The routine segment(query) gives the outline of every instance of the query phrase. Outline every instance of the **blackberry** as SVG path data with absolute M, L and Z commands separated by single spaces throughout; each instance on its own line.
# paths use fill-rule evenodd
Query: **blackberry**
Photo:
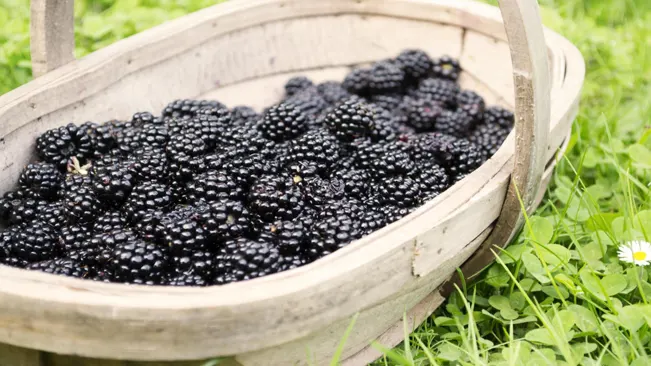
M 202 252 L 208 249 L 209 242 L 207 238 L 208 234 L 201 223 L 196 219 L 191 217 L 169 222 L 165 225 L 164 232 L 165 230 L 164 246 L 169 248 L 170 255 L 177 258 L 191 257 L 196 252 Z
M 164 150 L 153 148 L 145 148 L 136 152 L 134 155 L 126 164 L 130 174 L 136 179 L 132 182 L 160 181 L 166 178 L 168 171 L 168 160 Z
M 170 187 L 162 183 L 150 182 L 146 182 L 134 187 L 124 206 L 124 211 L 127 215 L 127 218 L 133 222 L 136 222 L 144 216 L 148 211 L 159 210 L 166 210 L 172 205 L 172 193 Z
M 101 156 L 108 153 L 117 146 L 118 142 L 117 137 L 123 127 L 127 123 L 117 120 L 112 120 L 100 125 L 95 125 L 88 129 L 87 132 L 90 138 L 93 149 L 93 154 L 96 159 Z
M 214 280 L 218 284 L 226 284 L 232 282 L 247 280 L 279 272 L 281 265 L 280 255 L 277 248 L 270 243 L 240 238 L 226 242 L 218 254 L 216 259 L 219 273 Z
M 123 229 L 127 226 L 127 220 L 124 214 L 120 211 L 110 211 L 104 213 L 97 218 L 93 225 L 93 232 L 97 234 L 98 233 L 106 233 L 115 231 Z
M 314 164 L 319 171 L 327 172 L 339 158 L 339 154 L 340 148 L 337 139 L 325 130 L 311 130 L 297 139 L 291 141 L 286 155 L 281 158 L 281 163 L 286 166 L 299 162 L 309 162 Z
M 339 216 L 330 217 L 317 221 L 310 232 L 306 248 L 307 256 L 313 260 L 320 258 L 337 250 L 345 246 L 351 242 L 361 237 L 362 233 L 355 221 L 348 216 L 344 215 L 337 215 Z
M 272 176 L 262 176 L 251 188 L 248 196 L 249 206 L 252 211 L 256 213 L 266 220 L 271 221 L 278 219 L 291 219 L 299 214 L 304 206 L 304 201 L 301 193 L 298 187 L 296 187 L 292 181 L 282 177 Z
M 306 201 L 313 206 L 320 206 L 334 200 L 339 200 L 344 197 L 345 189 L 345 185 L 344 181 L 335 178 L 331 180 L 321 179 L 323 178 L 315 178 L 304 181 L 301 185 Z
M 383 209 L 386 214 L 386 226 L 406 216 L 412 212 L 416 207 L 409 207 L 389 206 L 385 206 Z
M 198 111 L 203 108 L 226 108 L 223 104 L 217 101 L 213 100 L 176 100 L 165 107 L 162 112 L 162 117 L 191 117 L 197 114 Z
M 36 216 L 36 220 L 43 222 L 51 227 L 56 230 L 61 230 L 67 224 L 67 220 L 64 211 L 64 205 L 60 202 L 55 202 L 42 206 Z
M 84 266 L 74 260 L 67 258 L 62 258 L 60 259 L 48 260 L 34 263 L 28 266 L 27 269 L 41 271 L 47 273 L 58 275 L 61 275 L 78 278 L 89 278 L 91 275 L 91 270 L 86 266 Z
M 435 160 L 445 169 L 451 177 L 451 181 L 455 182 L 461 177 L 473 171 L 483 163 L 484 159 L 484 154 L 478 146 L 467 140 L 440 133 L 430 133 L 422 135 L 410 142 L 412 155 L 418 161 Z
M 433 61 L 424 51 L 416 49 L 409 49 L 401 52 L 396 58 L 396 62 L 411 81 L 416 81 L 428 75 L 433 66 Z
M 405 174 L 412 170 L 414 167 L 414 162 L 411 158 L 409 153 L 406 148 L 401 144 L 386 144 L 383 148 L 378 158 L 372 161 L 370 168 L 372 174 L 376 177 L 382 177 L 394 175 Z
M 106 206 L 119 206 L 124 202 L 131 192 L 135 183 L 135 176 L 130 172 L 128 168 L 122 165 L 114 165 L 114 166 L 103 168 L 94 176 L 93 184 L 93 188 L 96 195 Z
M 362 236 L 367 235 L 376 231 L 387 225 L 387 221 L 386 214 L 379 209 L 373 208 L 367 208 L 359 218 L 359 227 Z
M 20 230 L 16 232 L 13 241 L 10 252 L 11 256 L 31 263 L 52 259 L 58 255 L 58 236 L 55 230 L 48 225 L 39 221 L 35 221 L 28 224 Z
M 350 142 L 358 138 L 368 135 L 374 129 L 374 116 L 368 105 L 356 98 L 352 98 L 343 102 L 334 109 L 331 113 L 326 116 L 325 122 L 332 133 L 341 141 L 346 142 Z
M 468 132 L 472 130 L 474 126 L 475 120 L 469 113 L 463 110 L 458 110 L 454 111 L 446 110 L 436 119 L 435 130 L 442 133 L 458 137 L 462 137 L 468 134 Z
M 254 109 L 248 106 L 236 106 L 231 110 L 232 124 L 235 126 L 248 126 L 254 123 L 259 120 L 260 116 Z
M 299 220 L 288 220 L 284 221 L 280 220 L 265 226 L 265 233 L 275 240 L 278 248 L 281 255 L 285 256 L 294 255 L 300 255 L 308 238 L 309 227 Z
M 193 133 L 184 133 L 182 134 L 172 136 L 166 148 L 168 159 L 175 161 L 182 156 L 196 157 L 205 154 L 209 148 L 201 137 Z
M 215 115 L 199 115 L 188 120 L 185 127 L 183 134 L 187 135 L 192 134 L 200 138 L 208 149 L 213 149 L 218 143 L 222 136 L 232 123 L 232 117 L 229 111 L 225 109 L 222 109 L 215 112 Z
M 292 96 L 304 90 L 314 86 L 314 84 L 311 80 L 304 76 L 297 76 L 289 79 L 285 84 L 284 88 L 287 96 Z
M 137 140 L 144 146 L 165 147 L 170 137 L 168 129 L 165 125 L 161 125 L 147 124 L 143 129 L 138 132 Z
M 286 169 L 283 173 L 284 176 L 287 172 L 288 173 L 293 183 L 298 185 L 302 184 L 306 180 L 313 179 L 319 177 L 319 170 L 318 166 L 314 163 L 309 161 L 299 161 L 297 162 L 293 162 L 287 165 Z
M 281 255 L 281 259 L 280 272 L 292 269 L 298 268 L 307 264 L 310 263 L 310 260 L 302 255 Z
M 73 156 L 82 161 L 90 157 L 92 153 L 92 144 L 91 139 L 87 133 L 83 130 L 71 123 L 66 126 L 60 127 L 56 129 L 49 130 L 37 138 L 36 145 L 36 149 L 39 157 L 48 163 L 54 164 L 61 170 L 65 169 L 69 160 Z
M 405 76 L 399 65 L 391 61 L 386 60 L 377 62 L 372 65 L 369 71 L 369 76 L 368 89 L 371 94 L 383 94 L 400 90 L 404 82 Z
M 235 151 L 242 156 L 249 154 L 261 154 L 266 157 L 272 157 L 274 148 L 279 144 L 264 137 L 262 133 L 256 128 L 252 128 L 248 126 L 244 126 L 242 127 L 234 127 L 224 132 L 220 139 L 220 150 L 226 150 L 230 148 L 235 148 Z
M 329 107 L 328 103 L 316 90 L 316 88 L 310 88 L 298 92 L 283 102 L 292 105 L 302 112 L 307 117 L 310 124 L 314 124 L 314 122 L 319 115 L 322 112 Z
M 0 231 L 0 264 L 6 264 L 11 255 L 11 250 L 15 236 L 17 232 L 22 228 L 15 226 L 10 228 Z
M 198 287 L 207 286 L 211 284 L 211 283 L 207 281 L 203 276 L 196 274 L 189 274 L 183 273 L 179 274 L 175 274 L 167 280 L 165 284 L 169 286 L 187 286 Z
M 242 187 L 248 187 L 252 184 L 259 178 L 264 175 L 276 174 L 278 171 L 278 166 L 276 161 L 267 159 L 262 154 L 246 154 L 240 155 L 238 154 L 223 165 L 214 164 L 214 166 L 209 164 L 209 168 L 218 169 L 217 166 L 223 166 L 226 171 L 232 176 L 234 177 L 238 185 Z
M 485 109 L 484 116 L 484 124 L 496 124 L 506 129 L 511 129 L 514 125 L 514 114 L 510 111 L 505 109 L 498 106 L 493 106 Z
M 73 251 L 81 249 L 87 241 L 91 239 L 93 232 L 88 226 L 84 225 L 67 225 L 62 228 L 59 237 L 59 246 L 66 255 Z
M 23 203 L 23 201 L 29 198 L 33 195 L 30 190 L 20 189 L 12 191 L 6 192 L 0 199 L 0 221 L 8 221 L 12 215 L 15 209 Z
M 308 122 L 302 111 L 291 104 L 282 103 L 272 107 L 265 113 L 264 117 L 258 126 L 258 128 L 266 138 L 276 141 L 283 141 L 296 137 L 306 130 Z
M 99 213 L 101 208 L 100 202 L 94 192 L 88 186 L 79 186 L 72 189 L 66 190 L 64 193 L 64 211 L 68 221 L 72 223 L 89 223 L 95 220 Z
M 462 90 L 457 96 L 456 101 L 458 108 L 462 110 L 471 116 L 475 120 L 479 120 L 483 115 L 485 108 L 485 103 L 483 98 L 478 94 L 472 91 L 468 90 Z
M 134 239 L 124 243 L 117 244 L 113 249 L 111 256 L 111 261 L 109 265 L 111 273 L 111 279 L 116 282 L 142 284 L 152 285 L 160 283 L 166 270 L 167 255 L 161 248 L 154 244 L 143 241 L 139 239 Z
M 368 102 L 379 107 L 387 112 L 391 112 L 399 107 L 403 100 L 403 95 L 395 93 L 397 94 L 377 94 L 373 95 L 368 98 Z
M 179 205 L 169 212 L 157 210 L 147 212 L 137 223 L 135 226 L 135 231 L 140 237 L 149 242 L 164 244 L 164 240 L 166 235 L 166 227 L 178 221 L 189 219 L 197 220 L 205 208 L 202 206 L 198 207 L 192 206 Z
M 338 170 L 334 172 L 333 179 L 339 180 L 343 183 L 346 196 L 356 198 L 361 198 L 365 197 L 368 191 L 370 176 L 369 171 L 355 168 L 351 168 L 346 170 Z
M 487 155 L 487 157 L 494 155 L 501 146 L 508 136 L 511 129 L 505 128 L 498 124 L 481 124 L 469 135 L 468 139 L 480 147 Z
M 454 81 L 458 80 L 461 70 L 458 60 L 454 59 L 449 56 L 443 56 L 439 58 L 434 60 L 433 63 L 432 71 L 434 75 L 439 78 L 448 79 Z
M 342 85 L 344 89 L 351 93 L 359 95 L 363 95 L 368 91 L 370 83 L 370 71 L 366 69 L 355 69 L 348 73 L 343 81 Z
M 359 218 L 363 215 L 366 208 L 360 201 L 352 199 L 347 200 L 332 201 L 327 204 L 320 207 L 318 213 L 315 213 L 315 220 L 324 220 L 328 218 L 334 218 L 342 216 L 345 216 L 354 221 L 359 221 Z
M 439 118 L 446 112 L 445 107 L 442 102 L 432 100 L 424 99 L 405 98 L 404 102 L 400 105 L 400 111 L 407 119 L 407 124 L 413 127 L 416 131 L 421 132 L 433 131 L 437 124 Z
M 213 281 L 215 265 L 214 260 L 214 256 L 211 252 L 205 251 L 193 251 L 184 256 L 176 257 L 172 257 L 172 269 L 170 270 L 171 274 L 176 276 L 174 280 L 178 281 L 183 278 L 187 281 L 193 282 L 194 284 L 199 286 L 212 285 Z
M 243 198 L 245 192 L 230 175 L 224 171 L 212 171 L 196 176 L 193 181 L 188 184 L 188 200 L 193 203 L 218 201 L 224 199 L 238 200 Z
M 456 107 L 456 99 L 460 90 L 458 85 L 452 81 L 444 79 L 427 78 L 420 81 L 417 89 L 411 94 L 418 99 L 427 99 L 444 103 L 448 107 Z
M 144 111 L 146 112 L 138 112 L 133 115 L 131 120 L 131 124 L 137 128 L 143 128 L 149 125 L 162 125 L 163 121 L 159 118 L 155 117 L 152 113 Z
M 400 132 L 400 125 L 396 119 L 390 115 L 386 115 L 389 113 L 385 111 L 380 115 L 376 115 L 375 128 L 370 132 L 369 136 L 372 141 L 377 143 L 388 142 L 394 141 L 399 138 Z
M 244 236 L 251 236 L 254 230 L 251 215 L 243 203 L 236 201 L 225 200 L 225 201 L 216 202 L 212 203 L 207 211 L 202 215 L 203 224 L 206 229 L 209 236 L 212 240 L 219 242 Z
M 447 189 L 450 185 L 449 177 L 444 169 L 433 161 L 426 161 L 418 164 L 417 168 L 414 172 L 410 173 L 410 177 L 419 184 L 421 192 L 421 196 L 425 202 L 426 201 L 434 198 Z
M 55 165 L 47 163 L 34 163 L 28 165 L 23 171 L 19 179 L 19 184 L 23 189 L 27 189 L 44 199 L 56 199 L 58 195 L 63 177 Z
M 411 207 L 420 203 L 419 201 L 420 193 L 420 185 L 414 180 L 410 178 L 401 176 L 383 178 L 380 182 L 378 191 L 379 195 L 380 203 L 384 205 L 394 205 L 400 207 Z
M 343 87 L 341 83 L 334 81 L 327 81 L 317 85 L 317 91 L 323 98 L 327 103 L 331 104 L 335 104 L 351 96 L 351 94 Z
M 9 217 L 9 222 L 14 225 L 19 224 L 27 223 L 35 219 L 38 215 L 48 203 L 46 201 L 29 198 L 18 202 L 13 202 L 14 206 L 13 205 Z

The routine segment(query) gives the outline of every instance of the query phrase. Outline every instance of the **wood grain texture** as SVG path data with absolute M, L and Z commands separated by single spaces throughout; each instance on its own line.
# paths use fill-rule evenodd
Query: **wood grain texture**
M 37 77 L 73 61 L 75 44 L 74 31 L 74 0 L 31 0 L 31 43 L 30 41 L 32 69 L 33 76 Z
M 513 133 L 499 151 L 476 171 L 409 216 L 310 265 L 273 276 L 220 287 L 175 289 L 96 283 L 0 266 L 0 341 L 46 351 L 94 358 L 137 361 L 111 361 L 118 365 L 146 365 L 146 360 L 186 360 L 235 355 L 239 363 L 257 364 L 273 359 L 282 365 L 300 361 L 303 344 L 312 344 L 319 364 L 324 362 L 353 314 L 361 311 L 362 328 L 353 335 L 345 353 L 355 365 L 373 352 L 359 353 L 371 339 L 383 336 L 394 343 L 396 324 L 403 312 L 414 306 L 422 315 L 433 309 L 419 308 L 424 298 L 438 299 L 437 288 L 471 255 L 497 219 L 502 198 L 506 195 L 516 149 Z M 349 66 L 391 56 L 408 45 L 463 58 L 477 53 L 476 46 L 508 62 L 505 34 L 496 8 L 467 1 L 384 0 L 378 1 L 235 0 L 162 25 L 66 65 L 0 98 L 0 193 L 8 188 L 32 153 L 23 142 L 48 128 L 68 123 L 128 116 L 144 106 L 156 111 L 173 98 L 206 95 L 227 99 L 232 106 L 247 101 L 259 107 L 275 97 L 283 76 L 298 73 L 325 78 L 339 78 Z M 552 80 L 559 97 L 553 99 L 549 138 L 545 142 L 545 160 L 552 158 L 570 127 L 583 76 L 573 77 L 578 60 L 565 61 L 567 76 Z M 461 79 L 464 87 L 482 86 L 490 99 L 503 105 L 517 105 L 517 99 L 508 95 L 511 68 L 501 64 L 492 71 L 490 63 L 471 62 Z M 547 46 L 554 58 L 567 58 L 573 46 L 548 30 Z M 78 356 L 47 355 L 48 362 L 78 362 Z M 492 87 L 492 73 L 502 75 L 507 81 Z M 400 29 L 377 38 L 379 29 Z M 312 55 L 294 56 L 305 49 Z

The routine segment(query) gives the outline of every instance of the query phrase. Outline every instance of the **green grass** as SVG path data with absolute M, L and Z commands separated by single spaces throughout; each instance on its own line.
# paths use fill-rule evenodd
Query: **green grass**
M 587 75 L 579 115 L 574 125 L 571 146 L 558 166 L 545 199 L 535 214 L 528 218 L 525 230 L 476 281 L 456 293 L 425 323 L 409 336 L 409 342 L 387 352 L 375 365 L 543 365 L 556 364 L 577 365 L 643 365 L 651 363 L 651 280 L 648 269 L 620 262 L 616 254 L 618 244 L 633 239 L 651 240 L 651 138 L 651 3 L 647 0 L 543 0 L 545 23 L 571 40 L 583 52 L 587 65 Z M 82 55 L 161 22 L 205 6 L 211 2 L 202 0 L 170 1 L 104 0 L 100 1 L 77 1 L 77 56 Z M 28 48 L 27 0 L 0 0 L 0 95 L 31 79 Z

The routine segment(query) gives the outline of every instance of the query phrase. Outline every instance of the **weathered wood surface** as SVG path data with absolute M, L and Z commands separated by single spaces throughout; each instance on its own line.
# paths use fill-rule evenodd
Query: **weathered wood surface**
M 73 0 L 31 0 L 31 38 L 30 42 L 31 52 L 32 72 L 35 77 L 56 69 L 74 60 L 74 50 L 75 46 L 74 35 L 74 17 Z
M 331 346 L 339 341 L 351 316 L 360 310 L 360 328 L 352 334 L 345 352 L 349 364 L 361 364 L 377 353 L 363 347 L 376 336 L 392 344 L 399 340 L 398 323 L 406 310 L 419 323 L 442 301 L 437 289 L 475 250 L 497 219 L 513 166 L 516 141 L 513 133 L 494 157 L 475 172 L 404 219 L 308 266 L 265 278 L 220 287 L 175 289 L 95 283 L 0 266 L 0 341 L 46 351 L 107 359 L 136 360 L 186 360 L 233 354 L 243 365 L 303 363 L 299 347 L 312 344 L 317 365 L 326 362 Z M 377 1 L 323 0 L 256 0 L 232 1 L 165 24 L 67 64 L 0 98 L 0 191 L 6 190 L 16 179 L 23 163 L 31 157 L 23 141 L 32 141 L 37 132 L 69 122 L 127 117 L 143 106 L 156 111 L 171 99 L 204 95 L 218 96 L 233 105 L 254 99 L 256 105 L 268 104 L 284 75 L 300 72 L 324 78 L 340 77 L 349 65 L 396 55 L 404 47 L 421 47 L 436 55 L 447 53 L 467 63 L 461 85 L 484 88 L 487 100 L 517 109 L 521 94 L 513 94 L 513 81 L 505 33 L 496 8 L 468 1 L 381 0 Z M 560 146 L 571 124 L 583 76 L 582 60 L 568 41 L 548 30 L 546 46 L 555 65 L 565 65 L 564 78 L 553 70 L 552 89 L 558 93 L 551 103 L 551 122 L 543 126 L 549 133 L 549 139 L 535 129 L 518 130 L 521 143 L 538 136 L 544 148 L 533 153 L 548 162 Z M 39 358 L 45 366 L 71 362 L 80 365 L 135 365 L 140 363 L 83 359 L 42 353 Z M 486 51 L 495 56 L 499 64 L 472 61 Z M 15 359 L 34 357 L 30 352 L 13 354 Z M 533 123 L 529 108 L 520 122 Z M 380 29 L 400 29 L 376 37 Z M 295 56 L 302 50 L 309 50 L 309 54 Z M 527 158 L 531 167 L 536 159 Z

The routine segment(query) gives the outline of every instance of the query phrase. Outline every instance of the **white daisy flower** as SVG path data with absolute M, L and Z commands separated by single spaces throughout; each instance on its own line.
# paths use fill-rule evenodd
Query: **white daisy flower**
M 620 245 L 618 252 L 618 256 L 621 261 L 635 264 L 639 266 L 645 266 L 651 263 L 651 243 L 645 241 L 638 240 L 634 241 L 630 241 Z

